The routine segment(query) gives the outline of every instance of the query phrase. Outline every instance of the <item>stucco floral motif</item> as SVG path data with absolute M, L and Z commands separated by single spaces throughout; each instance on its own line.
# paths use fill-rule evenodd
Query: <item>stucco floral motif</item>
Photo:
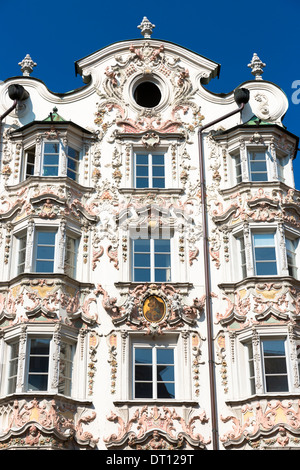
M 300 427 L 299 401 L 288 401 L 272 400 L 267 402 L 259 402 L 245 405 L 241 410 L 241 417 L 237 417 L 233 415 L 221 418 L 224 423 L 232 422 L 232 429 L 224 434 L 220 439 L 223 443 L 225 447 L 241 446 L 240 445 L 247 442 L 268 445 L 278 445 L 283 447 L 287 445 L 290 441 L 295 443 L 295 436 L 299 445 Z
M 19 400 L 2 405 L 0 411 L 1 415 L 5 415 L 5 420 L 8 426 L 4 429 L 0 430 L 0 445 L 10 447 L 14 445 L 20 447 L 27 445 L 31 446 L 42 445 L 41 438 L 50 437 L 55 437 L 58 441 L 63 442 L 69 439 L 73 439 L 79 447 L 84 446 L 94 447 L 99 440 L 84 428 L 96 418 L 95 412 L 79 407 L 63 399 L 59 401 L 43 399 L 39 400 L 35 398 L 31 401 Z M 20 441 L 12 443 L 13 437 L 18 436 Z M 22 443 L 22 436 L 24 440 Z
M 197 430 L 199 424 L 204 424 L 208 422 L 205 412 L 195 415 L 191 410 L 188 422 L 174 410 L 164 407 L 160 408 L 156 406 L 152 408 L 145 406 L 135 411 L 132 417 L 125 421 L 122 417 L 113 412 L 107 417 L 108 421 L 119 423 L 118 434 L 114 434 L 104 439 L 107 447 L 123 447 L 128 445 L 139 450 L 148 439 L 148 448 L 153 449 L 157 448 L 176 447 L 205 447 L 210 441 L 210 439 L 205 440 L 203 436 Z

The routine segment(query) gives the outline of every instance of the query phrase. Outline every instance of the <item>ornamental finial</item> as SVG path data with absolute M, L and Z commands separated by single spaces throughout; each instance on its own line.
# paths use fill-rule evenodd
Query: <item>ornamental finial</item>
M 21 70 L 23 74 L 23 76 L 30 76 L 30 75 L 33 71 L 33 67 L 35 67 L 37 65 L 31 58 L 29 54 L 27 54 L 24 59 L 20 62 L 17 64 L 21 66 Z
M 151 38 L 152 32 L 152 31 L 155 27 L 155 25 L 150 22 L 147 18 L 148 17 L 144 17 L 141 23 L 138 27 L 141 31 L 141 33 L 144 37 L 145 38 Z
M 266 64 L 262 62 L 256 53 L 254 53 L 251 63 L 248 64 L 248 68 L 249 66 L 252 70 L 251 74 L 252 73 L 255 77 L 255 80 L 262 80 L 261 74 L 262 76 L 263 72 L 263 68 L 267 65 Z

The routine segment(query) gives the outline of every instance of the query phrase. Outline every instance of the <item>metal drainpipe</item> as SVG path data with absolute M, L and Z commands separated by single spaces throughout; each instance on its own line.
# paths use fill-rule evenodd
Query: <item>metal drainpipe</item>
M 209 376 L 210 382 L 211 404 L 212 433 L 213 437 L 213 450 L 219 450 L 219 445 L 217 411 L 216 394 L 215 383 L 214 362 L 213 339 L 212 319 L 211 300 L 211 284 L 209 268 L 209 248 L 207 224 L 206 197 L 203 153 L 203 144 L 202 137 L 203 131 L 217 123 L 240 112 L 244 109 L 245 103 L 242 103 L 240 107 L 233 111 L 203 126 L 198 132 L 199 152 L 200 181 L 201 191 L 202 218 L 203 232 L 203 243 L 204 259 L 205 281 L 206 307 L 207 328 L 209 362 Z

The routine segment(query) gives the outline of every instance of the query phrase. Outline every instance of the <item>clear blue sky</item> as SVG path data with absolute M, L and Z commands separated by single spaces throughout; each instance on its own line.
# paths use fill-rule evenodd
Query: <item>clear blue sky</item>
M 174 42 L 221 64 L 220 78 L 212 81 L 207 88 L 216 93 L 228 93 L 243 82 L 252 78 L 251 71 L 247 66 L 255 51 L 266 65 L 263 78 L 280 86 L 286 94 L 290 104 L 289 109 L 283 122 L 289 131 L 300 136 L 300 55 L 299 38 L 300 0 L 261 0 L 257 2 L 224 1 L 218 0 L 202 2 L 198 0 L 183 1 L 173 0 L 153 0 L 145 2 L 133 0 L 129 2 L 92 0 L 87 2 L 76 0 L 65 0 L 46 2 L 34 0 L 0 0 L 0 29 L 1 33 L 0 62 L 0 80 L 21 74 L 18 64 L 28 52 L 37 64 L 32 75 L 42 80 L 52 92 L 67 92 L 83 85 L 81 78 L 75 76 L 74 62 L 97 50 L 117 41 L 141 38 L 140 30 L 136 28 L 145 16 L 156 25 L 152 37 Z M 300 151 L 294 164 L 296 187 L 300 190 Z M 292 83 L 299 81 L 296 89 L 292 89 Z M 298 99 L 299 104 L 294 104 L 293 96 Z

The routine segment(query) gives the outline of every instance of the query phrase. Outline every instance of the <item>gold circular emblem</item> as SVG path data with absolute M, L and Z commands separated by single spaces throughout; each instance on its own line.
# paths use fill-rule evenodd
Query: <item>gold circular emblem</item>
M 145 301 L 143 307 L 143 314 L 146 320 L 153 323 L 154 322 L 159 322 L 164 318 L 166 311 L 166 306 L 164 300 L 159 297 L 154 295 L 150 295 Z

